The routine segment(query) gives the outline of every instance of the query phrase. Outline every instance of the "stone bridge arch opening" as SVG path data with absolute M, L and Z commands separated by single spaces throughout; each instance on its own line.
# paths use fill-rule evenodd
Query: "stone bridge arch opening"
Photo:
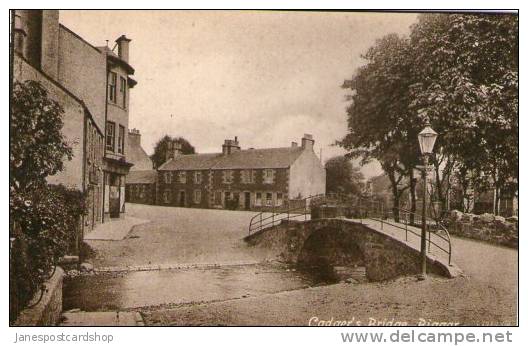
M 352 279 L 358 282 L 363 282 L 367 281 L 366 272 L 365 255 L 360 245 L 354 237 L 350 233 L 338 228 L 326 226 L 311 232 L 304 242 L 297 259 L 297 265 L 301 271 L 308 271 L 313 275 L 317 275 L 320 282 L 336 282 L 349 279 Z

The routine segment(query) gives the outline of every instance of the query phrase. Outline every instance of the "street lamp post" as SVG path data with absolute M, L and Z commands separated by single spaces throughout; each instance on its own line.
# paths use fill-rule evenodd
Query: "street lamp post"
M 423 185 L 422 225 L 421 236 L 421 273 L 418 279 L 425 280 L 427 273 L 427 267 L 426 263 L 427 259 L 426 248 L 426 234 L 427 230 L 426 221 L 426 213 L 427 205 L 426 201 L 427 195 L 427 181 L 428 163 L 429 155 L 432 154 L 435 142 L 438 135 L 430 126 L 429 122 L 427 119 L 425 127 L 418 135 L 420 149 L 423 159 L 423 169 L 422 173 Z

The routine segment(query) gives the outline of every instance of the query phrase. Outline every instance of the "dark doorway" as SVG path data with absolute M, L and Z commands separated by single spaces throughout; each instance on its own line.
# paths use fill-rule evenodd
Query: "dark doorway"
M 186 198 L 185 191 L 180 191 L 179 196 L 179 206 L 184 207 L 186 206 Z
M 110 218 L 119 218 L 120 210 L 119 186 L 114 186 L 110 185 L 109 188 L 110 188 L 109 195 L 109 210 Z
M 250 196 L 251 198 L 250 192 L 245 192 L 244 197 L 244 205 L 246 210 L 249 210 L 250 208 Z

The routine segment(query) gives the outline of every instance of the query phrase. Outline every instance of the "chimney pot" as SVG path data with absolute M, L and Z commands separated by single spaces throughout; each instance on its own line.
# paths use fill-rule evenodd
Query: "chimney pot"
M 303 149 L 308 149 L 313 150 L 313 146 L 315 141 L 313 140 L 313 136 L 310 134 L 304 134 L 304 135 L 301 142 L 303 144 L 301 144 Z
M 222 146 L 222 154 L 224 155 L 228 155 L 236 151 L 238 151 L 241 149 L 240 148 L 237 137 L 236 136 L 234 140 L 229 139 L 225 139 L 224 142 L 224 144 Z
M 118 46 L 118 56 L 124 61 L 128 63 L 129 61 L 129 44 L 131 40 L 124 35 L 121 35 L 116 41 L 116 42 Z
M 298 143 L 293 141 L 292 143 L 291 141 L 291 147 L 296 148 L 294 147 L 298 147 Z

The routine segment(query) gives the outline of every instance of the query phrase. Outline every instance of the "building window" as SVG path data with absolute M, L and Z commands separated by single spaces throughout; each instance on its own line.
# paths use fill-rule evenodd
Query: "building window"
M 254 183 L 255 171 L 251 170 L 243 170 L 241 173 L 241 179 L 243 184 L 250 184 Z
M 109 99 L 111 102 L 116 103 L 116 90 L 117 78 L 117 74 L 114 72 L 110 72 L 109 81 Z
M 201 172 L 195 172 L 194 175 L 194 183 L 197 184 L 201 184 L 202 182 L 202 176 Z
M 282 206 L 283 202 L 283 194 L 278 192 L 276 195 L 276 205 L 278 206 Z
M 106 132 L 106 150 L 112 151 L 113 152 L 114 151 L 115 139 L 115 123 L 109 121 L 108 123 L 107 121 Z
M 171 193 L 172 192 L 168 189 L 165 189 L 163 193 L 163 199 L 164 203 L 170 203 Z
M 221 205 L 222 201 L 221 195 L 222 197 L 221 191 L 216 191 L 215 194 L 215 205 Z
M 122 107 L 126 109 L 127 99 L 126 100 L 127 94 L 127 81 L 125 78 L 121 77 L 120 78 L 120 90 L 122 97 Z
M 272 204 L 272 193 L 268 193 L 270 192 L 266 193 L 266 206 L 272 206 L 273 202 Z
M 223 183 L 225 184 L 229 184 L 233 183 L 234 172 L 231 170 L 224 170 L 223 173 Z
M 125 131 L 125 127 L 121 125 L 119 125 L 118 142 L 118 153 L 120 154 L 124 154 L 124 149 Z
M 179 183 L 184 184 L 186 183 L 186 172 L 184 171 L 180 172 L 179 171 L 178 178 Z
M 91 147 L 92 159 L 94 163 L 98 161 L 96 155 L 98 154 L 97 151 L 98 139 L 97 132 L 94 126 L 93 129 L 92 134 Z
M 164 175 L 164 182 L 167 184 L 171 184 L 172 176 L 172 172 L 165 172 Z
M 195 190 L 194 193 L 194 203 L 197 204 L 201 203 L 201 190 Z
M 266 184 L 273 184 L 274 180 L 274 173 L 275 173 L 273 169 L 265 169 L 263 172 L 263 183 Z
M 255 206 L 259 206 L 258 207 L 262 206 L 262 193 L 258 192 L 256 193 L 255 202 Z

